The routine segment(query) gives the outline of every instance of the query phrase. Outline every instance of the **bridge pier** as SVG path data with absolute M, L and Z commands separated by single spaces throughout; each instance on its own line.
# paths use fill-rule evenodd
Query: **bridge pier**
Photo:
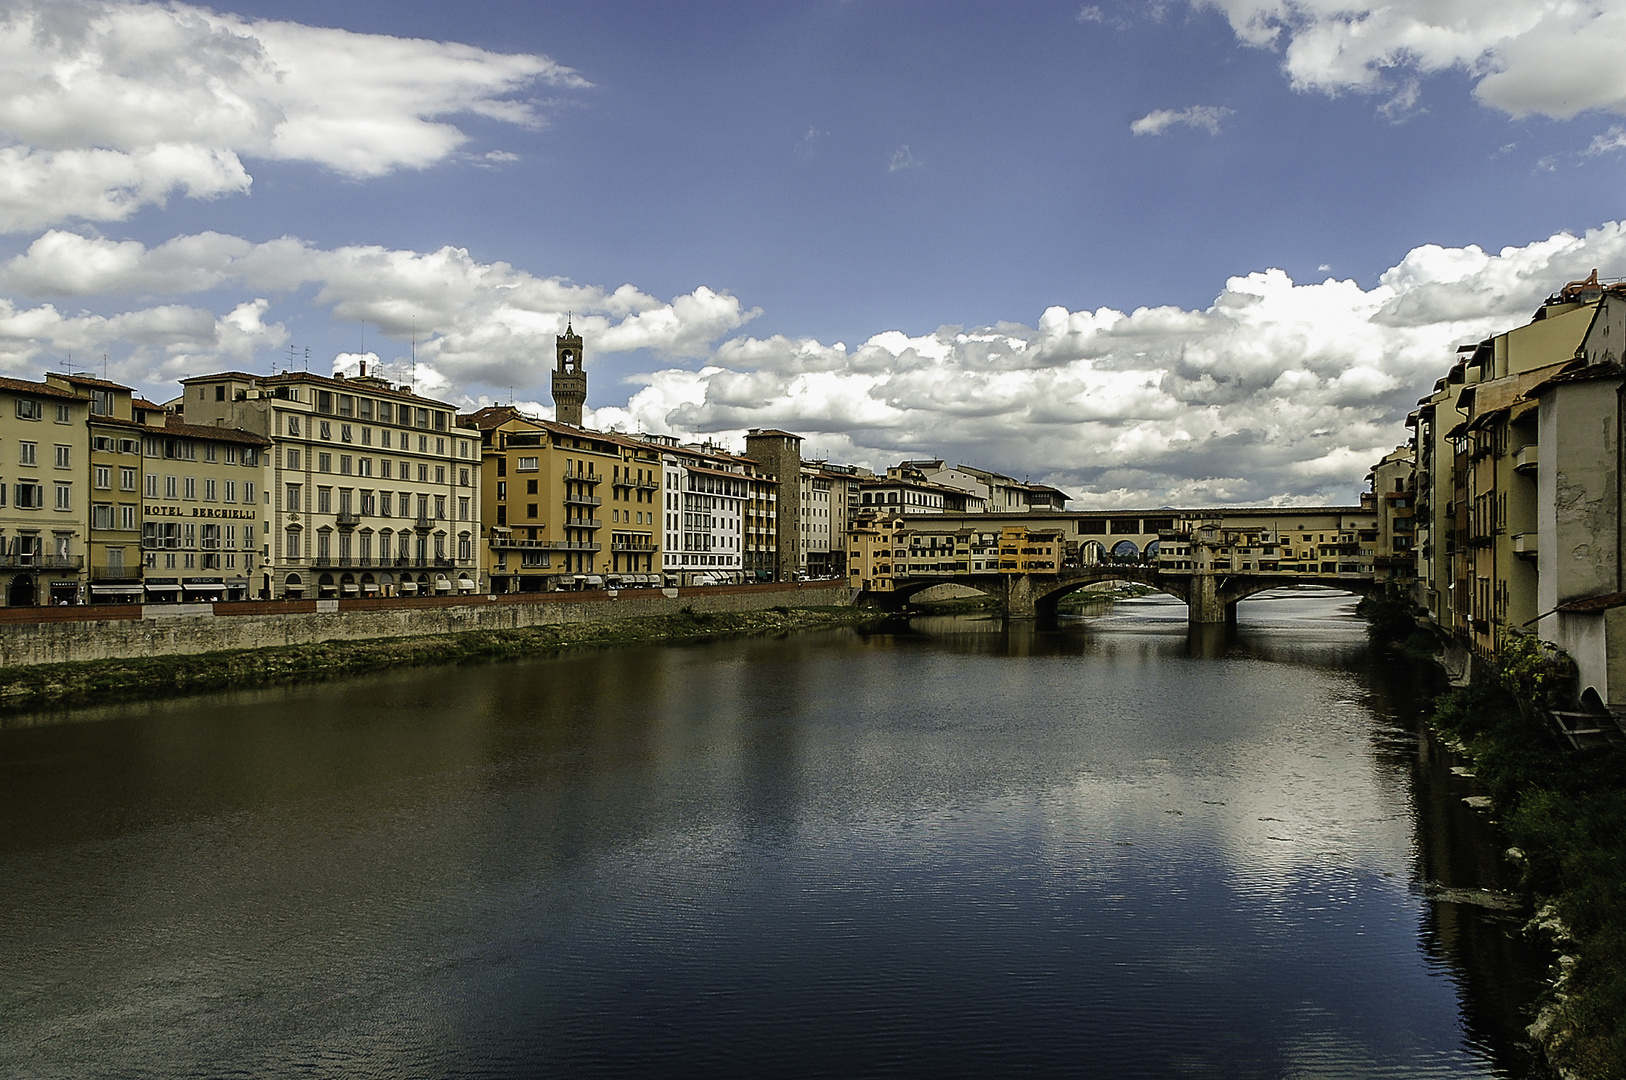
M 1004 612 L 1007 619 L 1033 619 L 1037 617 L 1037 602 L 1031 574 L 1012 574 L 1006 576 L 1005 585 Z
M 1187 599 L 1189 623 L 1194 626 L 1203 625 L 1222 625 L 1236 622 L 1236 600 L 1226 600 L 1221 592 L 1217 576 L 1210 573 L 1193 574 L 1189 582 Z

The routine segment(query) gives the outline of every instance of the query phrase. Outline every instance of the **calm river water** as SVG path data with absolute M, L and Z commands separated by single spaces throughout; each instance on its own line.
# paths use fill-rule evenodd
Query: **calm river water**
M 1429 894 L 1497 883 L 1496 839 L 1460 799 L 1471 789 L 1417 732 L 1407 694 L 1368 653 L 1349 598 L 1299 594 L 1246 601 L 1234 636 L 1188 635 L 1179 603 L 1148 597 L 1050 631 L 970 619 L 921 620 L 897 634 L 842 631 L 684 647 L 643 647 L 20 719 L 0 731 L 0 1071 L 5 1077 L 1035 1075 L 1123 1077 L 1476 1077 L 1525 1075 L 1515 1040 L 1539 961 L 1518 947 L 1515 918 Z

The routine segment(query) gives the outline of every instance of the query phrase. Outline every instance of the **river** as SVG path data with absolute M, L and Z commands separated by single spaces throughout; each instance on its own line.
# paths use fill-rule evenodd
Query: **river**
M 14 718 L 0 732 L 0 1074 L 9 1077 L 990 1076 L 1016 1073 L 1113 1077 L 1519 1077 L 1529 1068 L 1516 1043 L 1541 962 L 1517 942 L 1517 915 L 1430 894 L 1504 884 L 1497 842 L 1449 757 L 1418 733 L 1412 690 L 1368 649 L 1350 597 L 1298 592 L 1245 601 L 1234 633 L 1188 633 L 1181 604 L 1150 596 L 1050 629 L 971 618 L 917 619 L 909 628 L 582 652 L 499 665 L 413 670 L 322 684 Z

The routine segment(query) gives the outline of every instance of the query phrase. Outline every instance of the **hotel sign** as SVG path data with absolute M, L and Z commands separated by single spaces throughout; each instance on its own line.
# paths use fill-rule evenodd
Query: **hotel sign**
M 255 520 L 257 511 L 250 510 L 204 507 L 185 507 L 148 504 L 144 506 L 144 513 L 147 518 L 164 517 L 183 517 L 219 519 Z

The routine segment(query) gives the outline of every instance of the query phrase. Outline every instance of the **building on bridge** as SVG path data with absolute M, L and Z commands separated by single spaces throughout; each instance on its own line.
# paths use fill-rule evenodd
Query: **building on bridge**
M 1372 514 L 1362 507 L 1283 511 L 1279 509 L 1210 511 L 1205 515 L 1188 512 L 1160 534 L 1155 550 L 1157 569 L 1168 574 L 1237 574 L 1331 585 L 1363 585 L 1373 579 L 1376 530 Z

